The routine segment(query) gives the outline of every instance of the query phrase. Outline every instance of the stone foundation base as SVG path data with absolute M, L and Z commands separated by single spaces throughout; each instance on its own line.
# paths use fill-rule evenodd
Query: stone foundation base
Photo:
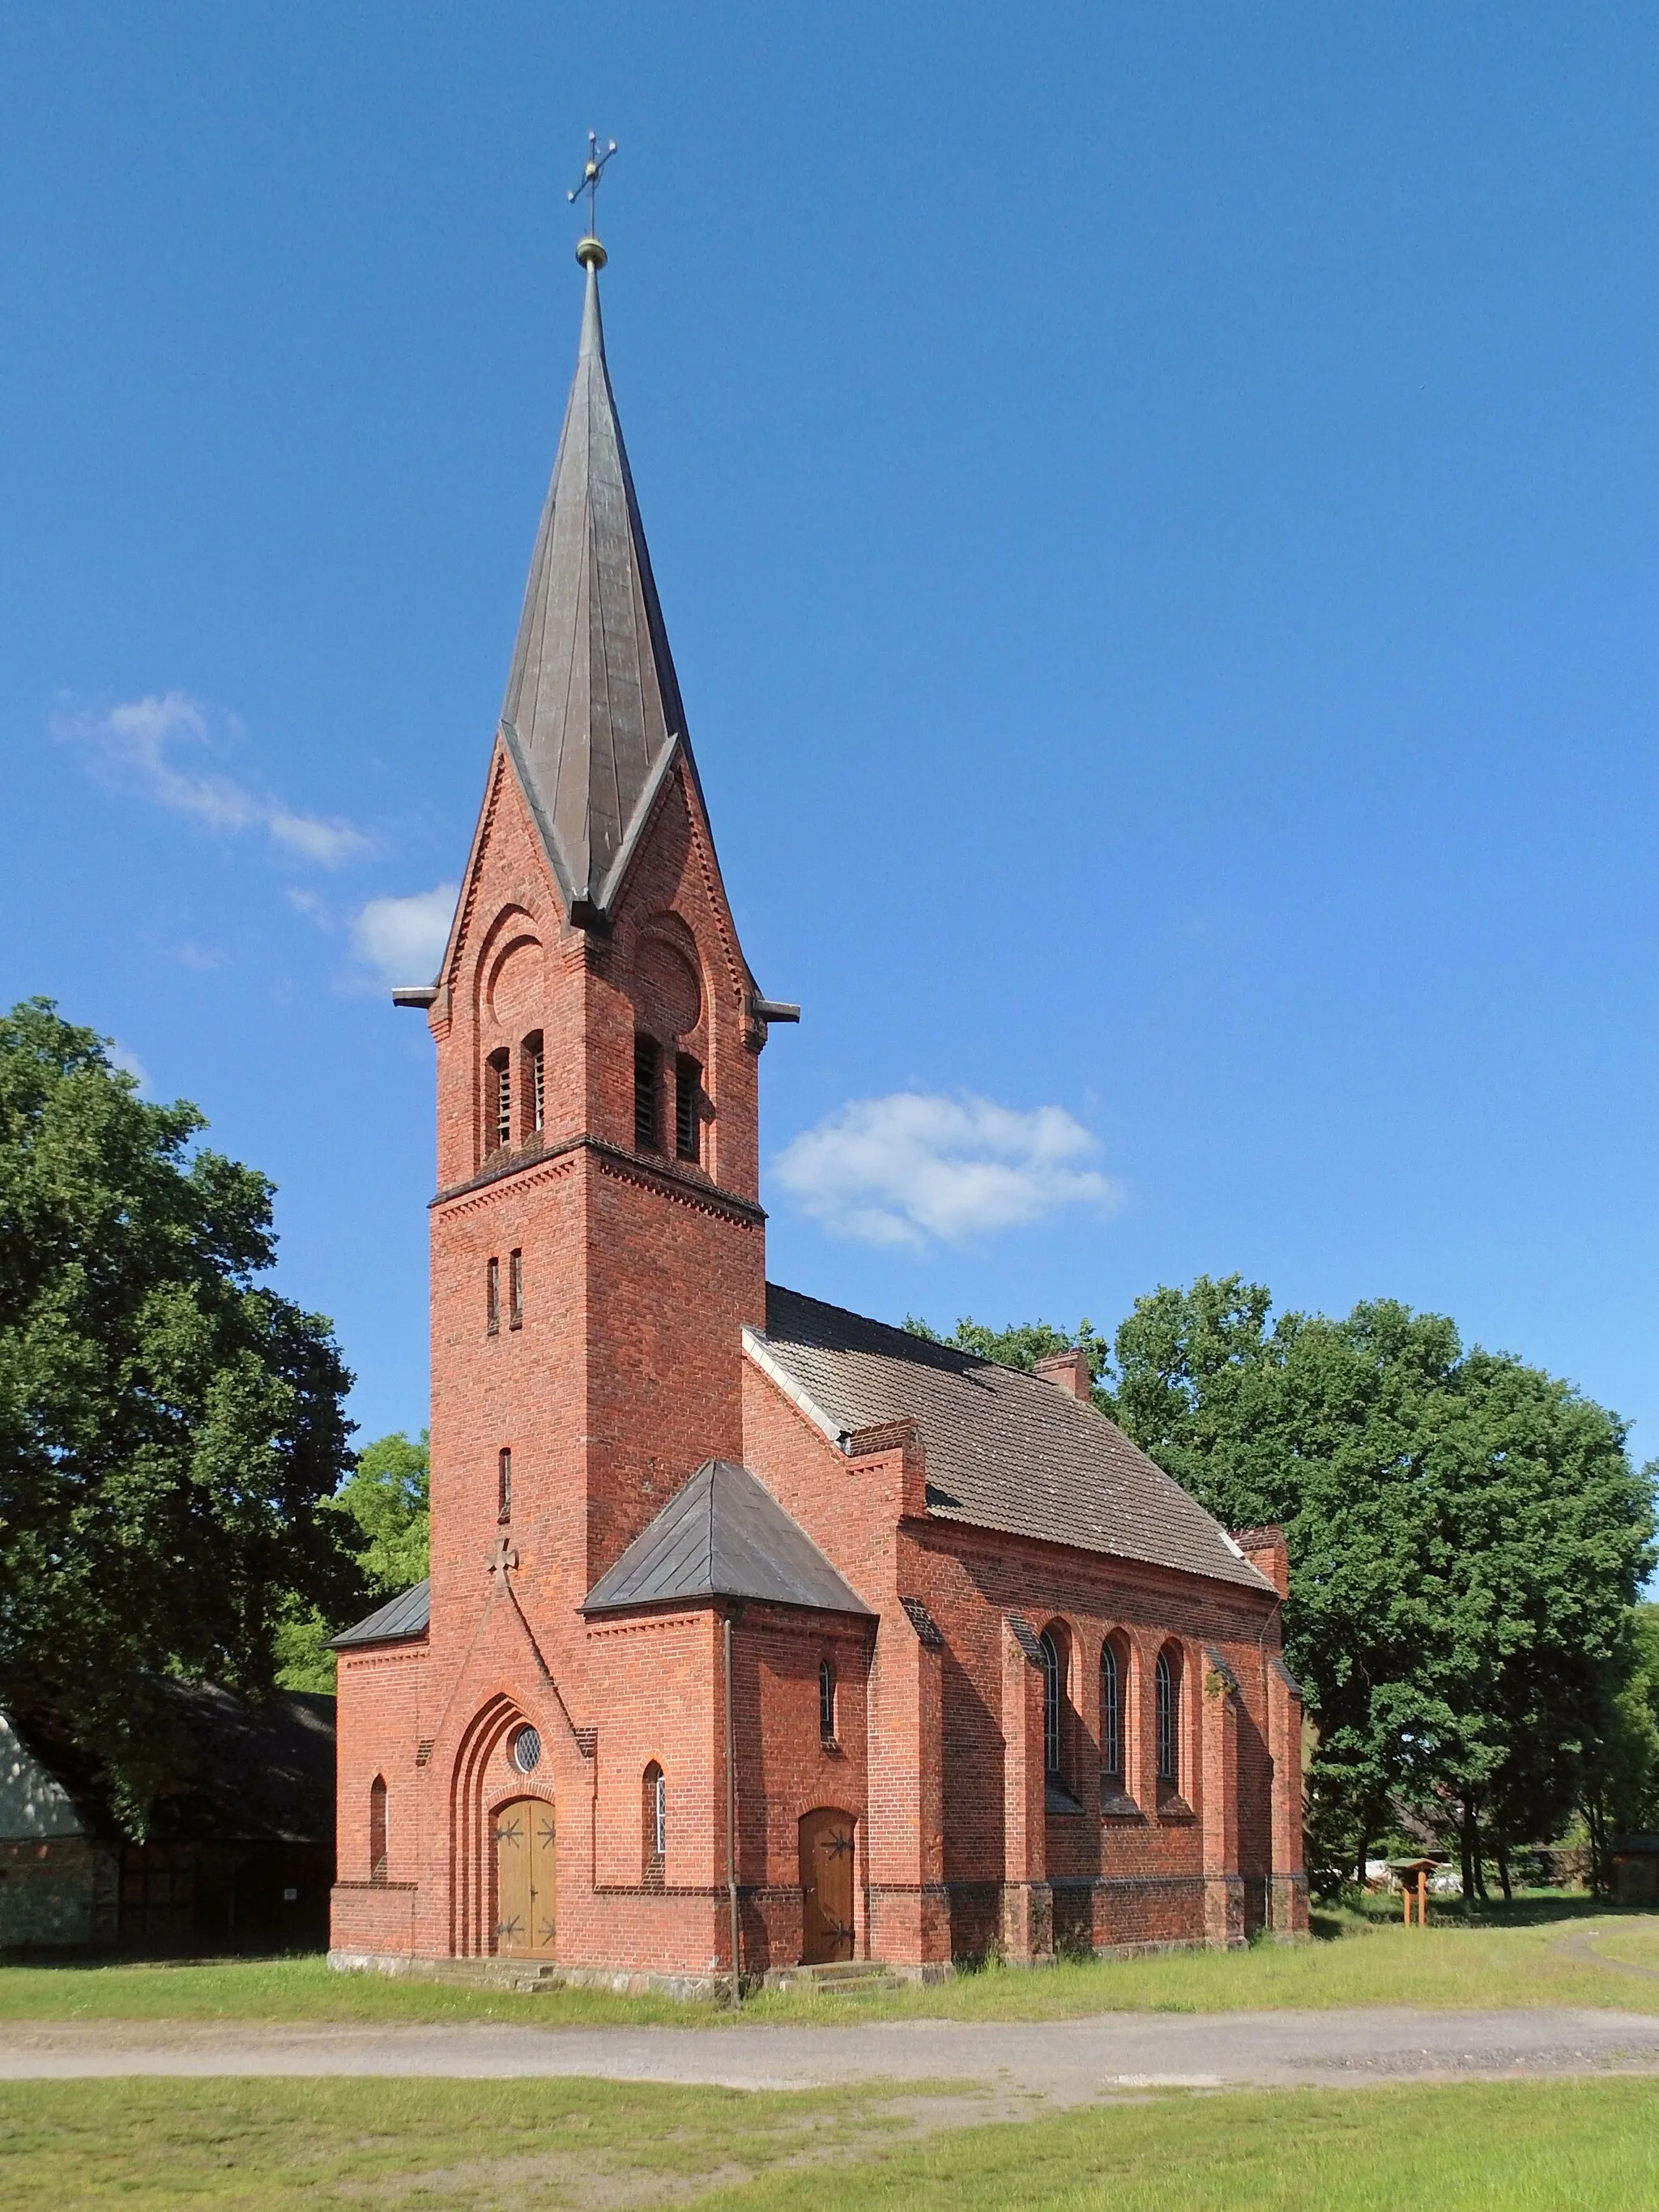
M 563 1987 L 588 1988 L 628 1996 L 657 1995 L 688 2002 L 716 2000 L 730 1992 L 730 1976 L 723 1973 L 675 1973 L 549 1964 L 506 1957 L 431 1958 L 331 1949 L 326 1962 L 332 1972 L 366 1973 L 470 1986 L 508 1990 L 527 1994 Z M 744 1975 L 744 1985 L 751 1986 L 755 1978 Z

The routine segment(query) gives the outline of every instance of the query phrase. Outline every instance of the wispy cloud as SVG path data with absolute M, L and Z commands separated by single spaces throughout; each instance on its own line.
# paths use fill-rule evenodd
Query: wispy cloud
M 298 813 L 284 801 L 226 773 L 212 763 L 241 738 L 240 726 L 231 720 L 216 723 L 201 702 L 180 690 L 131 700 L 97 712 L 68 706 L 53 717 L 54 735 L 86 749 L 105 769 L 141 789 L 153 802 L 189 815 L 222 833 L 262 830 L 278 848 L 303 860 L 331 868 L 372 849 L 370 839 L 343 820 Z
M 377 972 L 385 982 L 392 986 L 423 983 L 435 976 L 444 950 L 459 892 L 458 884 L 449 883 L 404 897 L 384 896 L 368 901 L 352 924 L 352 945 L 358 958 Z
M 229 955 L 221 947 L 204 946 L 192 940 L 179 940 L 166 949 L 168 956 L 181 966 L 199 972 L 212 972 L 229 966 Z
M 772 1163 L 773 1178 L 800 1206 L 833 1234 L 878 1244 L 921 1247 L 934 1240 L 957 1244 L 983 1234 L 1031 1224 L 1066 1206 L 1112 1206 L 1121 1198 L 1119 1186 L 1093 1168 L 1079 1164 L 1098 1149 L 1095 1137 L 1057 1105 L 1021 1111 L 982 1098 L 902 1092 L 850 1103 L 793 1140 Z
M 149 1079 L 137 1056 L 117 1040 L 110 1039 L 108 1048 L 108 1058 L 113 1066 L 131 1077 L 140 1091 L 149 1088 Z

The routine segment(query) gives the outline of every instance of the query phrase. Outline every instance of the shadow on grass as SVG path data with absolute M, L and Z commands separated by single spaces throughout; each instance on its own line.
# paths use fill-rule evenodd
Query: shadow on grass
M 1518 1894 L 1508 1904 L 1500 1899 L 1467 1905 L 1459 1898 L 1430 1899 L 1429 1927 L 1445 1930 L 1521 1929 L 1571 1923 L 1594 1919 L 1643 1917 L 1644 1908 L 1624 1905 L 1583 1893 L 1537 1892 Z M 1402 1907 L 1398 1898 L 1370 1897 L 1363 1911 L 1343 1905 L 1314 1905 L 1310 1915 L 1310 1933 L 1316 1941 L 1333 1942 L 1401 1924 Z

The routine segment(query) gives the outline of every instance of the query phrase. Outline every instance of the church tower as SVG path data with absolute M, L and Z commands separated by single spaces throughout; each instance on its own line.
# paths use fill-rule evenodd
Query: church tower
M 577 364 L 533 553 L 500 723 L 457 912 L 436 985 L 402 997 L 426 1006 L 437 1049 L 438 1188 L 431 1207 L 433 1634 L 465 1636 L 492 1546 L 514 1559 L 514 1593 L 550 1653 L 571 1634 L 582 1595 L 702 1462 L 741 1458 L 740 1333 L 764 1324 L 763 1218 L 757 1202 L 757 1060 L 770 1020 L 796 1014 L 760 1000 L 741 951 L 722 884 L 607 370 L 598 283 L 605 250 L 592 238 L 578 247 L 586 281 Z

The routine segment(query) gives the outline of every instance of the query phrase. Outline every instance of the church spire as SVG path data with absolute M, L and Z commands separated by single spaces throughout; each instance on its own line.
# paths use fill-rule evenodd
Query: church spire
M 590 234 L 575 249 L 586 276 L 578 358 L 550 488 L 540 520 L 502 712 L 501 729 L 574 922 L 603 927 L 656 795 L 686 739 L 684 712 L 608 376 L 598 288 L 605 248 Z

